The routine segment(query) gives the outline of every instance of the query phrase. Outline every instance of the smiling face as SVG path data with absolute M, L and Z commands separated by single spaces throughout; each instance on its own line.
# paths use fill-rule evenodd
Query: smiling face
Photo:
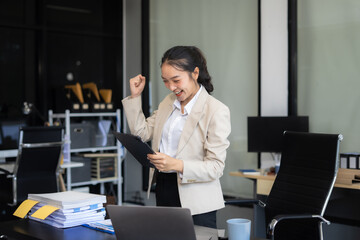
M 196 94 L 200 87 L 198 83 L 197 84 L 197 80 L 199 73 L 199 69 L 196 67 L 192 73 L 185 71 L 180 70 L 170 65 L 165 62 L 161 67 L 162 77 L 164 83 L 167 88 L 175 94 L 177 98 L 181 103 L 182 109 Z

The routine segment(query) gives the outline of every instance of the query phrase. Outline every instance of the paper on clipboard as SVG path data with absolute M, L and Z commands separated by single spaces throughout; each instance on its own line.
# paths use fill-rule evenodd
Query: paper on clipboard
M 142 141 L 140 137 L 130 134 L 122 133 L 118 132 L 114 132 L 115 137 L 119 140 L 122 144 L 137 160 L 140 163 L 144 166 L 154 168 L 156 167 L 147 159 L 147 154 L 153 154 L 155 153 L 151 148 L 149 145 Z

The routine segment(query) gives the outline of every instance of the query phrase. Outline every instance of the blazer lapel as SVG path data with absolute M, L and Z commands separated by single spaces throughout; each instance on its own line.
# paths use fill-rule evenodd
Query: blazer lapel
M 164 109 L 159 109 L 158 115 L 159 114 L 158 120 L 156 124 L 155 129 L 157 129 L 160 131 L 154 131 L 154 135 L 153 137 L 154 143 L 153 148 L 155 151 L 159 151 L 161 138 L 162 134 L 163 127 L 173 110 L 173 103 L 175 99 L 173 96 L 169 96 L 171 97 L 167 98 L 166 97 L 167 101 L 164 105 Z
M 196 102 L 193 107 L 189 116 L 186 122 L 182 133 L 180 138 L 178 147 L 177 152 L 177 154 L 179 154 L 185 146 L 189 140 L 202 116 L 203 116 L 204 112 L 203 110 L 206 103 L 209 95 L 205 89 L 203 89 L 200 94 Z

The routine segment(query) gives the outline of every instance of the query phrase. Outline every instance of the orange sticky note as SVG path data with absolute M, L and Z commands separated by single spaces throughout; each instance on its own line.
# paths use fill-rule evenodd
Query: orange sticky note
M 53 206 L 47 205 L 44 206 L 40 208 L 35 212 L 31 215 L 33 217 L 44 220 L 45 218 L 55 211 L 59 209 L 59 208 Z
M 34 205 L 38 203 L 38 201 L 31 200 L 27 199 L 28 200 L 23 201 L 13 214 L 13 215 L 18 217 L 20 218 L 24 218 Z

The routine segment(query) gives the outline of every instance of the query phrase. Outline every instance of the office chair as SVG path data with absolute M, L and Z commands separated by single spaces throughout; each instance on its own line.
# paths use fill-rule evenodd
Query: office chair
M 291 132 L 283 132 L 284 144 L 281 157 L 281 165 L 270 193 L 265 203 L 255 200 L 249 200 L 264 207 L 265 215 L 265 223 L 267 226 L 267 237 L 270 239 L 284 240 L 309 239 L 314 240 L 319 239 L 323 239 L 322 227 L 322 223 L 331 224 L 323 216 L 331 193 L 334 185 L 338 169 L 339 161 L 339 145 L 343 135 Z M 241 201 L 234 200 L 225 202 L 226 204 L 237 205 L 241 205 L 250 201 Z
M 64 129 L 61 127 L 24 127 L 20 129 L 19 138 L 18 156 L 15 162 L 14 172 L 12 173 L 0 168 L 0 171 L 4 173 L 0 175 L 0 203 L 15 206 L 27 199 L 28 193 L 42 193 L 57 192 L 58 190 L 59 161 L 61 156 L 64 142 Z

